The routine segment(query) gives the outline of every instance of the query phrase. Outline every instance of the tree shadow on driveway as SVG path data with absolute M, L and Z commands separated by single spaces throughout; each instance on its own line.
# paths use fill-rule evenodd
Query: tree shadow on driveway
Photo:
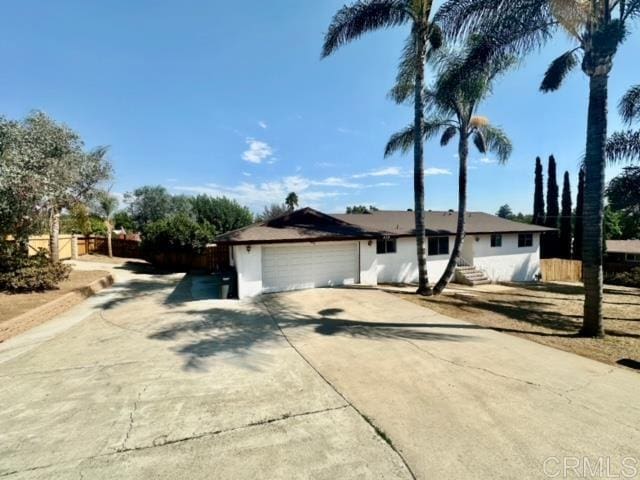
M 262 350 L 288 347 L 283 336 L 283 331 L 287 335 L 306 334 L 326 336 L 336 336 L 340 335 L 363 340 L 394 340 L 457 342 L 471 340 L 474 336 L 463 334 L 433 331 L 439 329 L 460 329 L 464 330 L 485 329 L 476 325 L 458 324 L 395 322 L 371 322 L 348 318 L 348 313 L 343 309 L 330 307 L 320 310 L 315 314 L 295 311 L 275 293 L 251 305 L 240 306 L 229 303 L 229 308 L 217 307 L 200 310 L 181 310 L 179 314 L 191 317 L 171 324 L 148 335 L 149 339 L 177 343 L 176 353 L 185 357 L 185 370 L 203 370 L 207 368 L 204 359 L 230 355 L 248 358 Z

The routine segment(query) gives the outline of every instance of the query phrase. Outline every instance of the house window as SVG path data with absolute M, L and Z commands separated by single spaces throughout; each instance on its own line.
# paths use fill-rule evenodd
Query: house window
M 491 237 L 491 247 L 502 247 L 502 235 L 500 234 L 492 234 Z
M 528 247 L 532 247 L 533 245 L 533 234 L 529 233 L 525 233 L 523 234 L 519 234 L 518 237 L 518 246 L 519 248 Z
M 640 262 L 640 254 L 626 254 L 626 257 L 627 261 L 632 262 Z
M 383 254 L 396 253 L 396 239 L 381 239 L 377 241 L 377 254 Z
M 428 256 L 445 255 L 449 255 L 449 237 L 444 237 L 429 237 L 428 242 Z

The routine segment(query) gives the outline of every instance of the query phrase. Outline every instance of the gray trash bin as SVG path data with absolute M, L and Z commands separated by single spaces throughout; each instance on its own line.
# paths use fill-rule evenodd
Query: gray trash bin
M 229 293 L 231 284 L 231 279 L 232 279 L 231 275 L 224 275 L 221 279 L 220 294 L 220 298 L 222 299 L 226 299 L 229 297 Z

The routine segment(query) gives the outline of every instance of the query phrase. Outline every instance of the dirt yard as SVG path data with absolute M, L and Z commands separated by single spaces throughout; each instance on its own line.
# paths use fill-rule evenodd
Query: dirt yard
M 605 286 L 604 312 L 606 336 L 604 340 L 580 338 L 576 336 L 581 324 L 584 293 L 583 287 L 577 284 L 548 283 L 544 284 L 517 284 L 480 286 L 473 288 L 453 284 L 444 294 L 438 297 L 424 298 L 411 293 L 396 293 L 406 299 L 428 307 L 442 314 L 526 338 L 533 341 L 568 351 L 607 363 L 627 366 L 640 365 L 640 289 L 612 286 Z
M 59 289 L 36 293 L 26 293 L 14 294 L 0 293 L 0 326 L 5 322 L 32 309 L 39 307 L 72 291 L 87 286 L 92 282 L 103 277 L 109 273 L 108 271 L 95 270 L 85 271 L 77 270 L 73 270 L 68 279 L 59 285 Z

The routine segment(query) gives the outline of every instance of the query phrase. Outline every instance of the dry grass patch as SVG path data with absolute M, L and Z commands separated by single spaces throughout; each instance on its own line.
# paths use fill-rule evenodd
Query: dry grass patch
M 540 284 L 516 284 L 480 286 L 473 288 L 453 284 L 440 297 L 420 297 L 412 293 L 394 292 L 406 299 L 432 309 L 444 315 L 526 338 L 530 340 L 611 364 L 616 364 L 626 358 L 640 363 L 640 289 L 612 286 L 605 286 L 604 310 L 606 338 L 601 340 L 576 337 L 581 324 L 584 294 L 582 284 L 544 283 Z

